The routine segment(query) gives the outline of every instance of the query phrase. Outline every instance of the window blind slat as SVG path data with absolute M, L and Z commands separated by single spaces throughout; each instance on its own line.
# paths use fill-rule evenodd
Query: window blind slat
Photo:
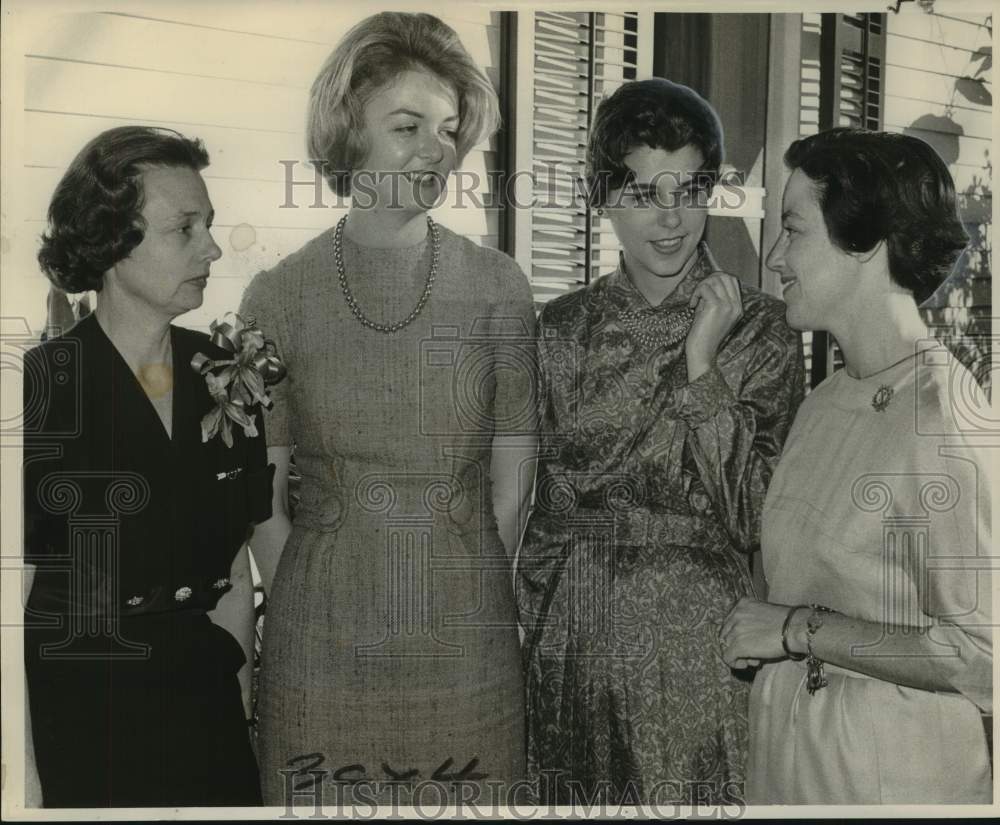
M 535 204 L 531 214 L 531 279 L 538 304 L 587 283 L 616 260 L 618 246 L 608 223 L 585 203 L 582 178 L 589 129 L 599 100 L 636 76 L 639 40 L 650 33 L 638 32 L 638 12 L 609 13 L 561 13 L 534 12 L 534 55 L 528 58 L 535 69 L 531 167 L 533 171 Z

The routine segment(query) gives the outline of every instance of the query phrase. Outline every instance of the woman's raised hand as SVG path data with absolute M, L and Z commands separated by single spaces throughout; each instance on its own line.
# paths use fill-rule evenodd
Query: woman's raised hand
M 695 288 L 688 305 L 695 309 L 695 317 L 686 339 L 685 349 L 688 369 L 688 380 L 693 381 L 709 370 L 714 362 L 719 347 L 743 313 L 743 308 L 739 282 L 734 276 L 718 271 L 708 276 Z
M 724 621 L 720 633 L 724 661 L 731 667 L 738 669 L 758 666 L 762 660 L 774 660 L 784 658 L 786 654 L 782 646 L 781 629 L 788 611 L 788 607 L 759 601 L 745 595 L 737 602 Z

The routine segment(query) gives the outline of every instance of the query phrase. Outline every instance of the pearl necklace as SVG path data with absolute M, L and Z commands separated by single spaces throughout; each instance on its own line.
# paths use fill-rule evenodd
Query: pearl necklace
M 439 228 L 430 216 L 426 216 L 432 244 L 432 251 L 430 269 L 423 291 L 416 305 L 406 318 L 401 321 L 390 324 L 382 324 L 369 320 L 362 311 L 348 286 L 343 258 L 343 230 L 347 220 L 346 214 L 337 224 L 333 241 L 339 283 L 347 303 L 353 315 L 363 326 L 384 334 L 394 334 L 412 323 L 421 312 L 429 297 L 437 274 L 440 246 Z
M 656 349 L 673 345 L 687 336 L 695 316 L 695 309 L 689 306 L 678 309 L 665 308 L 662 304 L 658 306 L 648 306 L 639 310 L 627 309 L 620 310 L 618 317 L 629 336 L 636 342 L 647 348 Z M 707 258 L 711 267 L 717 269 L 706 244 L 701 241 L 699 248 Z M 623 252 L 620 256 L 620 271 L 625 278 L 631 281 L 625 268 Z

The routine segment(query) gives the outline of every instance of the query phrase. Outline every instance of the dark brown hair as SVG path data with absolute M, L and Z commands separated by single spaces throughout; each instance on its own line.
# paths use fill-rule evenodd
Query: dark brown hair
M 944 162 L 929 144 L 909 135 L 838 127 L 791 143 L 784 160 L 791 170 L 799 169 L 814 182 L 829 236 L 840 249 L 852 252 L 869 252 L 882 241 L 886 243 L 891 279 L 900 286 L 912 292 L 918 305 L 927 300 L 950 274 L 959 255 L 969 240 L 958 215 L 954 182 Z
M 108 129 L 89 142 L 74 159 L 57 186 L 48 208 L 48 230 L 43 235 L 38 260 L 42 270 L 57 287 L 69 293 L 102 289 L 104 273 L 116 263 L 124 259 L 143 241 L 145 226 L 141 213 L 144 202 L 142 179 L 143 167 L 186 167 L 198 172 L 209 164 L 209 157 L 201 142 L 189 139 L 172 130 L 135 126 Z

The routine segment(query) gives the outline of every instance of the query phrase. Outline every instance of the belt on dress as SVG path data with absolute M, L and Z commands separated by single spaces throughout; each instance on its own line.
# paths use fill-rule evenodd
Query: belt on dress
M 613 509 L 605 507 L 590 507 L 578 505 L 564 511 L 540 510 L 540 515 L 554 521 L 564 529 L 579 534 L 583 532 L 604 535 L 610 532 L 615 544 L 641 546 L 672 544 L 687 546 L 695 546 L 718 541 L 720 529 L 714 520 L 688 513 L 682 513 L 637 507 Z
M 166 614 L 202 614 L 214 609 L 220 598 L 233 587 L 227 576 L 206 581 L 196 581 L 178 586 L 161 584 L 152 585 L 127 595 L 120 593 L 117 604 L 113 606 L 108 603 L 106 589 L 102 587 L 73 592 L 69 588 L 40 586 L 33 590 L 29 603 L 32 609 L 39 612 L 66 615 L 107 617 L 116 614 L 119 619 Z M 107 589 L 114 589 L 113 582 Z

